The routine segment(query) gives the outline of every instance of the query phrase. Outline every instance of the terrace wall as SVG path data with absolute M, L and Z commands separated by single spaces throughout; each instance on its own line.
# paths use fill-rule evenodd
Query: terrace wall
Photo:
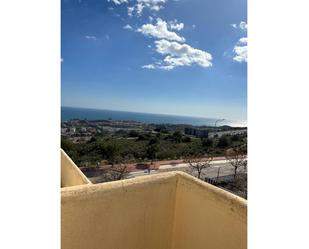
M 80 170 L 65 152 L 61 149 L 61 187 L 65 187 L 74 186 L 78 185 L 91 184 L 91 183 L 88 179 Z
M 165 173 L 118 181 L 93 185 L 87 185 L 62 188 L 61 193 L 62 199 L 61 218 L 62 249 L 185 249 L 246 249 L 247 215 L 246 217 L 247 205 L 246 200 L 196 179 L 184 173 L 176 172 Z
M 174 229 L 173 234 L 173 249 L 228 249 L 243 249 L 247 248 L 247 201 L 230 193 L 203 182 L 185 173 L 179 173 L 175 207 Z
M 166 174 L 158 176 L 144 177 L 93 185 L 62 188 L 61 226 L 62 238 L 62 249 L 171 249 L 171 243 L 174 213 L 176 186 L 176 179 L 173 174 Z

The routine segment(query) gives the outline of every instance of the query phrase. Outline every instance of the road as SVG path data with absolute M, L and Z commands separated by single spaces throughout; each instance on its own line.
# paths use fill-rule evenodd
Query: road
M 181 163 L 177 164 L 168 164 L 160 165 L 158 170 L 150 170 L 150 173 L 148 170 L 144 170 L 136 171 L 128 173 L 127 177 L 125 178 L 131 178 L 148 175 L 171 171 L 181 171 L 190 173 L 192 175 L 197 176 L 197 172 L 191 170 L 188 163 Z M 219 172 L 219 176 L 224 176 L 233 175 L 234 173 L 234 169 L 227 160 L 216 160 L 218 161 L 214 161 L 210 162 L 211 166 L 203 171 L 200 178 L 204 179 L 205 177 L 215 179 L 213 178 L 217 178 Z M 94 177 L 88 177 L 91 182 L 95 182 L 97 183 L 101 182 L 101 176 L 96 176 Z M 241 169 L 240 168 L 238 172 L 242 172 L 242 167 Z
M 219 161 L 214 161 L 210 163 L 211 167 L 207 168 L 202 174 L 202 178 L 206 177 L 211 178 L 216 178 L 218 174 L 218 170 L 220 176 L 231 175 L 234 173 L 234 168 L 225 160 L 221 160 Z M 161 165 L 158 170 L 151 170 L 150 173 L 147 170 L 143 171 L 138 171 L 129 173 L 128 178 L 131 178 L 150 174 L 154 174 L 162 172 L 173 171 L 177 170 L 182 171 L 186 171 L 190 170 L 189 165 L 188 163 L 183 163 L 174 165 L 169 164 L 165 165 Z

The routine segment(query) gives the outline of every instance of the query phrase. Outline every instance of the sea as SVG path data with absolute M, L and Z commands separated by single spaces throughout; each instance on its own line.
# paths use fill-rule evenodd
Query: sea
M 155 114 L 135 112 L 119 111 L 112 110 L 94 109 L 83 108 L 69 107 L 61 107 L 61 122 L 67 121 L 72 119 L 89 120 L 106 120 L 110 119 L 115 120 L 119 120 L 136 121 L 151 124 L 149 123 L 158 124 L 185 124 L 197 126 L 207 125 L 208 126 L 215 126 L 217 120 L 217 126 L 227 125 L 235 127 L 237 126 L 240 127 L 246 126 L 246 122 L 237 120 L 239 121 L 225 120 L 212 118 L 198 117 L 184 116 L 161 114 Z

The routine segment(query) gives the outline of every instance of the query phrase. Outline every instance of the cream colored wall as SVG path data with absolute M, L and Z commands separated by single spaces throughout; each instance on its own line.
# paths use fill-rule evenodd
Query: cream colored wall
M 62 204 L 61 209 L 61 219 L 62 249 L 202 249 L 246 249 L 246 213 L 247 205 L 246 201 L 229 193 L 202 182 L 184 173 L 171 172 L 106 183 L 68 187 L 61 189 Z
M 62 189 L 61 225 L 62 241 L 62 249 L 171 249 L 171 244 L 176 186 L 176 179 L 175 174 L 168 173 L 163 175 L 156 175 L 93 185 L 70 187 Z
M 78 185 L 89 184 L 91 183 L 87 178 L 80 170 L 65 152 L 61 149 L 61 187 L 65 187 Z
M 172 249 L 242 249 L 247 248 L 247 202 L 245 200 L 197 179 L 186 174 L 178 173 L 181 175 L 178 179 L 177 193 L 175 209 L 175 214 L 173 238 L 173 244 Z

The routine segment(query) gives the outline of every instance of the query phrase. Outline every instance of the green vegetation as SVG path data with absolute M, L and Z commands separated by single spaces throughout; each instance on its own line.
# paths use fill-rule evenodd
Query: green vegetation
M 61 146 L 77 165 L 82 166 L 92 166 L 97 165 L 103 161 L 112 165 L 121 162 L 125 157 L 126 162 L 139 162 L 161 160 L 183 159 L 190 155 L 202 155 L 206 153 L 216 156 L 224 156 L 226 149 L 238 146 L 246 146 L 246 135 L 232 135 L 234 136 L 225 135 L 219 138 L 199 138 L 192 136 L 185 135 L 179 131 L 169 131 L 163 126 L 150 131 L 132 130 L 129 131 L 123 130 L 110 134 L 101 133 L 94 136 L 88 141 L 83 143 L 75 143 L 65 137 L 61 136 Z

